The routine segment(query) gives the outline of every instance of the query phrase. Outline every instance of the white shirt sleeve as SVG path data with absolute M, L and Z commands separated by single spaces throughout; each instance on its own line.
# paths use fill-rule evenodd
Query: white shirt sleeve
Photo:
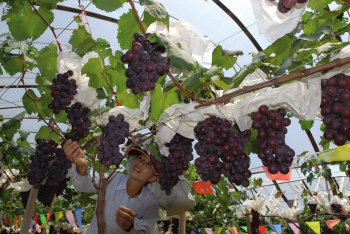
M 149 201 L 150 204 L 146 211 L 143 213 L 143 217 L 141 219 L 135 218 L 134 221 L 134 227 L 131 231 L 132 234 L 139 233 L 142 231 L 142 233 L 151 234 L 153 234 L 155 229 L 156 222 L 160 219 L 159 212 L 158 214 L 159 203 L 158 199 L 154 200 L 153 199 Z
M 77 171 L 76 166 L 73 170 L 72 175 L 72 183 L 75 189 L 76 189 L 81 192 L 90 193 L 96 193 L 97 191 L 92 182 L 93 175 L 91 174 L 94 172 L 90 172 L 89 168 L 87 168 L 87 175 L 83 176 L 79 175 L 79 174 Z M 95 176 L 96 184 L 99 184 L 99 176 L 97 172 Z

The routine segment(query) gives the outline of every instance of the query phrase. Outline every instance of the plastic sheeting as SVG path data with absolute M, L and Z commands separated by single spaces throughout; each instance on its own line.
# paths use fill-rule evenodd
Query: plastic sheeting
M 277 6 L 279 1 L 259 0 L 251 0 L 252 5 L 257 25 L 258 25 L 259 33 L 265 36 L 266 39 L 271 43 L 287 34 L 295 29 L 308 3 L 298 4 L 298 3 L 287 13 L 283 14 L 278 11 Z
M 179 43 L 181 44 L 181 48 L 185 50 L 188 54 L 195 58 L 198 63 L 204 67 L 210 69 L 212 62 L 212 44 L 209 39 L 203 36 L 201 32 L 187 22 L 182 20 L 183 21 L 169 22 L 169 32 L 166 25 L 160 22 L 154 22 L 148 27 L 147 32 L 152 33 L 156 32 L 164 36 L 169 39 L 176 44 Z M 172 68 L 171 73 L 180 73 L 182 72 Z
M 76 102 L 80 102 L 89 108 L 93 110 L 99 108 L 99 99 L 96 98 L 97 94 L 96 89 L 88 86 L 89 78 L 85 75 L 81 75 L 81 70 L 83 66 L 87 63 L 90 58 L 94 58 L 98 57 L 97 53 L 93 52 L 89 52 L 82 58 L 75 53 L 71 51 L 71 46 L 66 46 L 68 47 L 59 54 L 57 61 L 57 69 L 59 73 L 64 73 L 69 70 L 73 70 L 73 75 L 70 79 L 75 79 L 78 87 L 78 92 L 74 97 L 72 104 Z

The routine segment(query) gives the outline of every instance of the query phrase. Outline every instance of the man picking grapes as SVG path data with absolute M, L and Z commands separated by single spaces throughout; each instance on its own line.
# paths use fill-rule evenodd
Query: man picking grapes
M 106 184 L 105 193 L 104 216 L 106 224 L 105 229 L 105 234 L 124 233 L 153 233 L 155 228 L 156 221 L 160 218 L 158 214 L 159 200 L 153 193 L 148 190 L 145 184 L 154 182 L 157 178 L 157 173 L 153 165 L 150 160 L 150 156 L 144 151 L 138 148 L 134 148 L 129 151 L 130 158 L 128 162 L 130 166 L 129 171 L 130 176 L 123 175 L 115 173 Z M 63 147 L 67 159 L 76 165 L 72 175 L 73 186 L 79 191 L 89 193 L 96 193 L 97 189 L 93 185 L 92 180 L 93 176 L 88 167 L 84 152 L 80 148 L 76 142 L 68 140 Z M 90 225 L 84 234 L 94 234 L 98 233 L 96 211 Z M 99 182 L 99 177 L 97 174 L 96 181 Z

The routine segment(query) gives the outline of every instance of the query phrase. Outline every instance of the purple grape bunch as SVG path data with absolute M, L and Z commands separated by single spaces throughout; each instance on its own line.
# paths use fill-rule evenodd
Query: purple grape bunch
M 166 47 L 157 43 L 152 43 L 147 39 L 150 34 L 143 35 L 137 32 L 134 35 L 134 40 L 131 49 L 121 56 L 121 61 L 128 64 L 128 68 L 125 72 L 125 75 L 128 79 L 125 85 L 132 90 L 133 94 L 137 95 L 143 91 L 145 92 L 154 90 L 157 81 L 161 75 L 162 76 L 169 70 L 170 66 L 170 59 L 161 55 L 166 51 Z
M 87 137 L 90 131 L 89 132 L 89 127 L 91 127 L 91 122 L 88 117 L 88 113 L 89 114 L 91 110 L 87 107 L 83 107 L 81 103 L 80 102 L 76 102 L 65 110 L 68 115 L 67 115 L 69 123 L 72 125 L 71 131 L 66 133 L 65 136 L 66 140 L 70 139 L 73 141 L 77 141 L 77 142 L 81 139 Z
M 172 186 L 177 182 L 179 175 L 183 175 L 183 171 L 188 170 L 189 166 L 189 161 L 193 161 L 193 154 L 192 143 L 194 140 L 185 137 L 177 133 L 170 142 L 164 145 L 169 148 L 169 153 L 168 157 L 162 157 L 162 163 L 155 164 L 156 169 L 159 174 L 159 183 L 164 186 L 165 190 L 171 190 Z
M 283 174 L 289 174 L 289 167 L 292 165 L 295 154 L 294 150 L 289 147 L 285 142 L 285 136 L 287 132 L 287 128 L 285 128 L 291 124 L 290 118 L 286 118 L 286 110 L 282 108 L 278 108 L 277 110 L 271 110 L 265 105 L 261 105 L 257 112 L 253 112 L 251 117 L 253 121 L 251 127 L 257 130 L 257 138 L 256 138 L 259 143 L 258 147 L 259 151 L 258 156 L 261 160 L 264 166 L 268 167 L 269 173 L 274 174 L 280 172 Z
M 118 167 L 123 159 L 123 155 L 120 151 L 119 145 L 125 143 L 125 138 L 129 136 L 129 123 L 124 120 L 124 115 L 120 113 L 116 116 L 109 116 L 108 123 L 106 126 L 102 127 L 102 131 L 104 135 L 98 147 L 99 155 L 98 153 L 99 160 L 103 160 L 103 164 L 106 166 L 114 165 Z
M 326 126 L 325 131 L 323 136 L 327 140 L 334 140 L 335 145 L 341 146 L 345 144 L 346 140 L 350 140 L 350 77 L 342 73 L 341 73 L 326 80 L 321 81 L 322 92 L 321 105 L 321 113 L 323 117 L 323 122 Z
M 231 183 L 235 183 L 237 185 L 249 186 L 249 182 L 248 178 L 252 175 L 249 169 L 250 158 L 244 153 L 245 145 L 248 141 L 247 138 L 252 134 L 249 130 L 241 132 L 236 124 L 233 129 L 235 130 L 231 131 L 231 123 L 227 120 L 212 115 L 211 117 L 199 122 L 194 129 L 198 141 L 195 146 L 196 151 L 200 157 L 196 159 L 194 163 L 197 168 L 196 169 L 197 174 L 201 175 L 201 179 L 205 182 L 210 180 L 214 184 L 219 183 L 222 174 L 228 178 Z
M 77 94 L 77 87 L 76 80 L 68 78 L 73 75 L 73 71 L 70 70 L 65 73 L 61 74 L 57 74 L 57 78 L 53 78 L 53 83 L 50 88 L 51 88 L 51 95 L 53 99 L 49 105 L 48 103 L 48 108 L 53 110 L 54 113 L 58 115 L 61 110 L 65 110 L 67 106 L 71 104 L 71 100 L 73 100 L 75 95 Z
M 288 13 L 297 3 L 302 4 L 307 2 L 309 0 L 279 0 L 278 4 L 278 8 L 277 6 L 279 12 L 284 13 Z M 274 0 L 269 0 L 272 1 L 276 1 Z
M 27 173 L 27 177 L 30 184 L 33 185 L 40 182 L 40 185 L 38 199 L 41 202 L 46 206 L 50 206 L 51 202 L 55 195 L 58 196 L 62 194 L 64 190 L 67 186 L 67 182 L 70 181 L 66 177 L 68 170 L 73 164 L 67 160 L 64 152 L 62 148 L 58 148 L 58 144 L 55 140 L 51 139 L 48 141 L 40 138 L 36 140 L 38 145 L 36 149 L 35 154 L 30 156 L 31 162 L 29 166 L 30 171 Z M 21 195 L 23 204 L 26 205 L 26 192 Z M 46 179 L 45 184 L 41 184 L 45 179 Z

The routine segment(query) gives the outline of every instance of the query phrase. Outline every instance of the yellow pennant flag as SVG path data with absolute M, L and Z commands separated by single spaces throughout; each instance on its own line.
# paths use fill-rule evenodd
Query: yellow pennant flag
M 215 234 L 220 234 L 222 229 L 224 228 L 216 228 L 215 230 Z
M 62 211 L 60 212 L 56 212 L 55 215 L 55 222 L 58 222 L 63 216 L 63 212 Z
M 18 224 L 20 228 L 22 225 L 22 217 L 20 214 L 18 217 Z
M 320 227 L 320 222 L 318 221 L 314 221 L 316 222 L 306 222 L 306 223 L 315 233 L 320 234 L 321 234 Z
M 350 144 L 349 144 L 342 146 L 332 149 L 327 150 L 319 153 L 318 155 L 325 161 L 349 161 L 350 159 Z

